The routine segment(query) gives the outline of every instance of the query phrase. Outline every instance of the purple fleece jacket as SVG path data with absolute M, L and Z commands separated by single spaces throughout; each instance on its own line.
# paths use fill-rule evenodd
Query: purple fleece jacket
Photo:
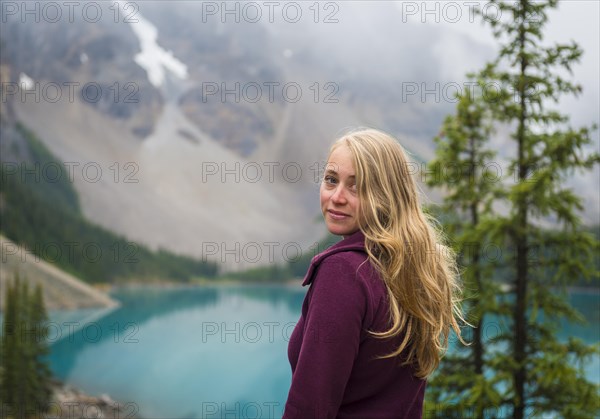
M 288 349 L 288 356 L 292 371 L 292 381 L 283 415 L 283 419 L 336 418 L 368 419 L 373 418 L 421 418 L 426 381 L 414 376 L 414 368 L 407 366 L 398 366 L 398 358 L 376 359 L 376 356 L 388 354 L 398 346 L 401 337 L 384 340 L 373 337 L 366 330 L 383 331 L 389 328 L 389 308 L 385 286 L 377 273 L 368 260 L 364 245 L 364 236 L 360 230 L 314 257 L 303 282 L 303 286 L 311 284 L 303 303 L 301 316 L 290 338 Z

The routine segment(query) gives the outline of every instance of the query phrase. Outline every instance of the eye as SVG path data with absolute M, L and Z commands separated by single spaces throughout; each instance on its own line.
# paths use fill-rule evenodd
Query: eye
M 337 179 L 334 176 L 330 175 L 326 175 L 323 180 L 323 184 L 324 183 L 327 185 L 334 185 L 337 183 Z

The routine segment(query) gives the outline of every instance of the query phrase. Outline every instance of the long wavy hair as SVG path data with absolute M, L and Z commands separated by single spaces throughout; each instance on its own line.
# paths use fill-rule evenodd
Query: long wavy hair
M 411 175 L 409 161 L 401 145 L 390 135 L 374 129 L 360 129 L 345 134 L 332 145 L 331 151 L 342 145 L 347 146 L 352 154 L 359 202 L 358 217 L 359 227 L 365 236 L 365 245 L 369 260 L 379 273 L 388 291 L 391 328 L 385 332 L 369 332 L 379 338 L 389 338 L 401 335 L 401 344 L 391 353 L 379 358 L 388 358 L 402 355 L 402 365 L 414 365 L 417 377 L 426 378 L 435 370 L 447 348 L 450 329 L 454 330 L 461 341 L 459 322 L 464 322 L 459 305 L 460 291 L 455 253 L 443 243 L 443 235 L 436 221 L 422 210 L 415 182 Z

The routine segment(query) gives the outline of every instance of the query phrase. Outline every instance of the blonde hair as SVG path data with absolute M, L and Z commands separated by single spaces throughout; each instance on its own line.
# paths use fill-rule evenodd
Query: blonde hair
M 388 338 L 403 335 L 400 345 L 391 353 L 379 358 L 388 358 L 403 355 L 402 365 L 414 365 L 417 377 L 426 378 L 435 370 L 447 348 L 451 327 L 462 341 L 458 321 L 463 321 L 458 304 L 459 285 L 456 261 L 454 252 L 442 243 L 442 234 L 433 218 L 422 211 L 416 185 L 410 173 L 409 162 L 401 145 L 388 134 L 372 129 L 363 129 L 346 133 L 332 145 L 331 152 L 341 145 L 346 145 L 352 154 L 359 202 L 358 216 L 359 226 L 365 237 L 365 245 L 369 260 L 379 273 L 386 286 L 389 299 L 391 328 L 387 331 L 370 333 L 379 338 Z

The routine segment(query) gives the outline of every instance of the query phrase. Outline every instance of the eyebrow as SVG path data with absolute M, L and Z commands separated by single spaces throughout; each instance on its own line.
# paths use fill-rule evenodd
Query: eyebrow
M 327 169 L 325 173 L 326 174 L 333 174 L 338 175 L 338 174 L 335 170 L 331 169 Z M 356 176 L 355 175 L 352 175 L 348 176 L 348 178 L 356 178 Z

